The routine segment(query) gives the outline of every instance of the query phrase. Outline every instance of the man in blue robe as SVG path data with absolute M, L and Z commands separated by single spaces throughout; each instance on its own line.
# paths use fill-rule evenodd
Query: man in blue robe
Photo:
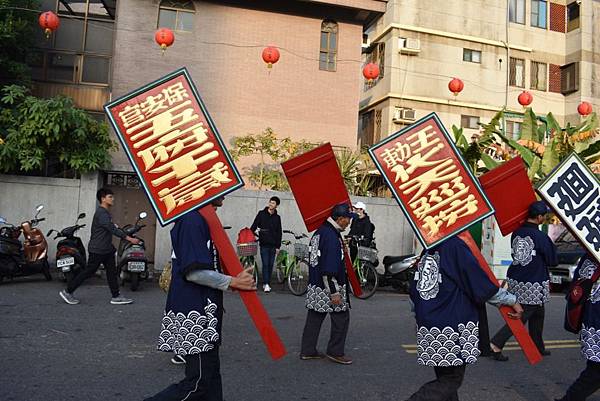
M 585 303 L 582 322 L 582 328 L 580 334 L 582 357 L 587 361 L 586 368 L 581 373 L 577 380 L 569 387 L 564 397 L 556 401 L 583 401 L 595 392 L 600 389 L 600 280 L 597 280 L 593 285 L 589 296 Z M 595 260 L 586 254 L 580 261 L 574 275 L 574 281 L 584 277 L 590 279 L 596 270 L 600 268 Z
M 513 261 L 507 272 L 508 291 L 516 295 L 519 303 L 523 305 L 524 311 L 522 318 L 523 323 L 529 322 L 529 333 L 539 352 L 543 355 L 550 355 L 550 352 L 545 350 L 542 336 L 544 323 L 545 309 L 544 304 L 548 302 L 550 295 L 548 266 L 556 266 L 558 262 L 555 246 L 547 234 L 540 231 L 538 226 L 543 223 L 549 210 L 544 201 L 536 201 L 529 206 L 529 218 L 522 226 L 513 232 L 511 239 Z M 500 352 L 512 334 L 509 327 L 505 324 L 491 340 L 492 358 L 499 361 L 508 361 L 507 357 Z
M 177 220 L 171 232 L 173 253 L 172 264 L 172 276 L 158 344 L 159 350 L 182 356 L 186 363 L 185 378 L 179 382 L 172 385 L 145 401 L 223 401 L 220 368 L 219 347 L 221 343 L 221 329 L 223 313 L 223 292 L 229 288 L 241 290 L 256 290 L 256 285 L 249 269 L 241 272 L 236 278 L 221 273 L 214 252 L 208 224 L 204 218 L 196 209 L 187 213 Z M 222 197 L 212 202 L 214 208 L 221 206 L 223 201 Z
M 349 204 L 338 204 L 332 210 L 331 215 L 314 234 L 311 239 L 309 247 L 309 282 L 306 301 L 307 317 L 302 337 L 302 342 L 300 356 L 301 360 L 320 359 L 326 357 L 334 362 L 346 365 L 353 363 L 351 359 L 345 356 L 345 343 L 349 325 L 349 313 L 348 282 L 346 272 L 344 246 L 341 234 L 348 226 L 353 216 Z M 316 348 L 321 326 L 328 313 L 331 317 L 331 332 L 326 354 L 319 353 Z
M 522 310 L 515 296 L 496 286 L 485 273 L 464 241 L 454 236 L 421 254 L 417 272 L 411 286 L 410 297 L 413 304 L 417 326 L 417 340 L 418 364 L 435 367 L 436 380 L 427 383 L 411 396 L 407 401 L 458 401 L 457 391 L 463 381 L 466 365 L 475 363 L 480 353 L 478 346 L 478 307 L 486 302 L 496 305 L 511 305 L 515 311 L 509 315 L 513 318 L 519 318 Z

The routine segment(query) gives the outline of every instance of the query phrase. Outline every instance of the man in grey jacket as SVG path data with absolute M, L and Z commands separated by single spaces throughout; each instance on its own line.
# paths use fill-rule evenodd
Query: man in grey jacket
M 120 296 L 118 282 L 118 270 L 116 265 L 115 256 L 116 250 L 112 243 L 112 237 L 113 235 L 126 240 L 134 244 L 140 244 L 139 239 L 128 236 L 112 222 L 112 218 L 109 209 L 113 206 L 114 198 L 113 192 L 109 189 L 105 188 L 101 188 L 97 193 L 97 199 L 100 204 L 94 215 L 91 230 L 91 237 L 88 247 L 89 257 L 87 267 L 78 273 L 68 285 L 66 289 L 59 292 L 59 294 L 66 303 L 73 305 L 80 303 L 73 295 L 74 291 L 87 279 L 94 274 L 102 263 L 106 270 L 106 274 L 112 297 L 110 303 L 119 305 L 132 303 L 133 300 Z

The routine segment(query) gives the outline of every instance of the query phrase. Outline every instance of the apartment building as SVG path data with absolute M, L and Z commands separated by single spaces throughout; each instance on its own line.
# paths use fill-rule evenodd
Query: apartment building
M 551 111 L 560 123 L 581 121 L 576 108 L 581 101 L 591 102 L 595 110 L 600 107 L 600 89 L 596 81 L 600 73 L 600 46 L 598 42 L 600 21 L 600 2 L 592 0 L 450 0 L 443 2 L 432 0 L 398 0 L 389 3 L 386 13 L 370 29 L 364 40 L 364 59 L 380 64 L 382 73 L 376 82 L 364 85 L 360 103 L 358 145 L 374 143 L 431 112 L 437 112 L 448 129 L 453 125 L 464 127 L 466 133 L 478 132 L 478 122 L 488 122 L 497 111 L 505 107 L 509 110 L 504 126 L 506 133 L 518 137 L 521 125 L 523 109 L 516 98 L 525 89 L 533 95 L 532 109 L 540 116 Z M 455 97 L 448 89 L 448 83 L 454 76 L 464 81 L 464 90 Z
M 42 0 L 42 9 L 55 11 L 60 19 L 60 28 L 48 39 L 39 31 L 38 45 L 30 55 L 36 94 L 42 96 L 64 94 L 73 98 L 76 105 L 104 120 L 102 105 L 183 66 L 187 67 L 208 109 L 226 144 L 235 136 L 261 132 L 269 126 L 281 137 L 314 142 L 330 141 L 334 145 L 354 148 L 356 144 L 357 120 L 361 78 L 361 43 L 364 30 L 385 12 L 387 0 L 288 0 L 242 0 L 205 1 L 193 0 Z M 111 167 L 99 173 L 99 184 L 113 188 L 121 206 L 115 210 L 114 221 L 131 222 L 141 210 L 152 210 L 124 151 L 120 149 L 113 154 Z M 175 43 L 163 53 L 153 38 L 158 26 L 170 28 L 175 32 Z M 261 51 L 268 45 L 278 46 L 281 54 L 280 61 L 269 70 L 261 58 Z M 151 220 L 144 232 L 148 253 L 153 253 L 155 222 Z

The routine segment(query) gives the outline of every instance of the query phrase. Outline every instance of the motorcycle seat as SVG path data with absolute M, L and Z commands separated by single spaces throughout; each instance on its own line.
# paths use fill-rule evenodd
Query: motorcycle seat
M 394 263 L 400 262 L 407 258 L 415 256 L 414 254 L 406 254 L 408 255 L 396 256 L 389 256 L 389 255 L 384 257 L 383 260 L 384 265 L 390 265 Z

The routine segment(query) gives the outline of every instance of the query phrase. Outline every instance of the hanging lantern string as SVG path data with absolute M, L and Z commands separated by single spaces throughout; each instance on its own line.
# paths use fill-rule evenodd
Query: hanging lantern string
M 442 81 L 446 84 L 448 79 L 454 78 L 454 75 L 448 75 L 426 72 L 412 71 L 407 68 L 398 67 L 386 64 L 383 64 L 383 70 L 400 71 L 412 76 L 420 76 L 426 78 L 433 78 Z M 506 84 L 490 84 L 482 85 L 478 82 L 460 78 L 464 83 L 484 90 L 489 93 L 500 94 L 506 93 Z M 272 46 L 272 44 L 241 44 L 229 42 L 224 42 L 194 41 L 194 43 L 239 48 L 250 48 L 261 49 L 265 47 Z M 305 56 L 299 53 L 287 48 L 279 46 L 274 46 L 281 51 L 301 59 L 309 61 L 319 61 L 318 57 Z M 366 65 L 369 61 L 354 59 L 336 59 L 337 64 L 354 64 Z M 104 24 L 98 23 L 92 20 L 88 20 L 88 25 L 91 25 L 95 28 L 113 32 L 116 30 L 108 27 Z M 121 27 L 117 30 L 140 34 L 154 34 L 154 31 L 146 30 L 129 29 Z M 0 10 L 18 10 L 35 12 L 39 14 L 44 11 L 20 7 L 0 7 Z M 546 95 L 550 92 L 536 92 L 536 97 L 543 99 L 550 100 L 552 96 Z M 68 19 L 73 17 L 67 14 L 60 13 L 59 17 Z M 490 89 L 491 86 L 498 88 L 498 90 Z M 521 89 L 510 87 L 513 91 Z

